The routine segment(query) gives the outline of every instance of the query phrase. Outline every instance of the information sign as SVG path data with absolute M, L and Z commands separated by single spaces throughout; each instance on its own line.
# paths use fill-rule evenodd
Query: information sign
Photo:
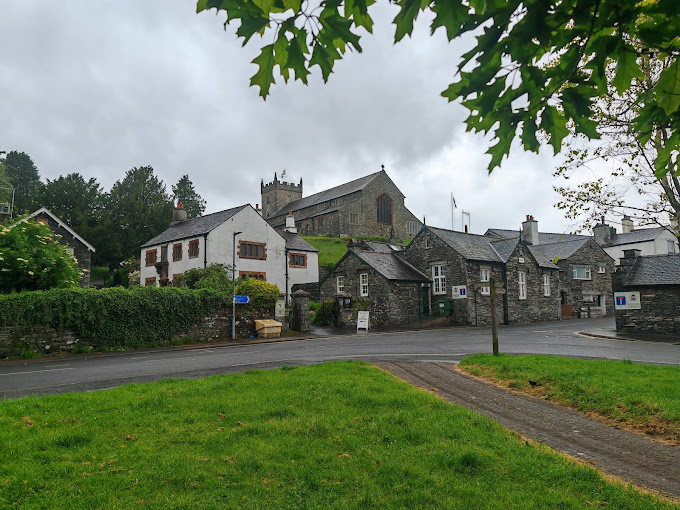
M 234 303 L 237 304 L 248 304 L 250 300 L 249 296 L 243 295 L 235 295 L 234 298 Z
M 363 329 L 368 330 L 369 328 L 369 312 L 367 311 L 358 311 L 357 322 L 357 330 L 359 329 Z
M 632 292 L 620 292 L 614 293 L 615 305 L 615 310 L 626 310 L 641 309 L 640 293 L 637 291 Z
M 453 286 L 452 289 L 452 299 L 466 299 L 467 297 L 467 288 L 464 284 L 463 286 Z

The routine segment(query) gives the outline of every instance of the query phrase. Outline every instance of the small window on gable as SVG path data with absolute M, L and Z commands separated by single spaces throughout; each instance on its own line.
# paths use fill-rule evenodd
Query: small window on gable
M 518 299 L 523 300 L 527 298 L 526 289 L 527 291 L 526 282 L 526 273 L 522 271 L 518 271 Z
M 307 258 L 306 254 L 302 254 L 290 253 L 289 256 L 289 263 L 290 267 L 301 268 L 307 268 Z
M 675 241 L 669 240 L 668 242 L 667 240 L 667 245 L 668 253 L 670 254 L 675 253 L 676 249 L 675 251 L 676 246 L 675 245 Z
M 481 268 L 480 271 L 480 281 L 483 282 L 489 282 L 490 280 L 490 270 L 487 268 Z
M 607 273 L 606 272 L 606 264 L 601 262 L 599 263 L 598 264 L 598 273 L 603 274 Z
M 338 276 L 337 279 L 337 292 L 339 293 L 344 292 L 344 276 Z
M 426 238 L 424 243 L 425 245 L 425 249 L 429 249 L 430 247 L 429 239 L 427 238 Z
M 73 246 L 67 246 L 66 249 L 69 254 L 73 256 L 75 255 L 75 250 Z
M 364 273 L 365 274 L 360 274 L 360 297 L 364 297 L 368 296 L 368 274 Z
M 525 258 L 521 256 L 519 257 L 518 258 L 518 262 L 521 263 L 525 263 Z
M 580 265 L 576 265 L 572 267 L 572 278 L 576 280 L 591 280 L 591 270 L 590 266 Z

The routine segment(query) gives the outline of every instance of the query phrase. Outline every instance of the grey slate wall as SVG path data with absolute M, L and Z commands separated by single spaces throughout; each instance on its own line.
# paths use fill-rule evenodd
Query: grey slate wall
M 680 337 L 680 285 L 657 285 L 659 286 L 635 287 L 627 287 L 622 291 L 640 291 L 641 310 L 619 310 L 615 311 L 617 329 L 626 329 L 633 333 L 638 333 L 663 336 L 673 336 Z

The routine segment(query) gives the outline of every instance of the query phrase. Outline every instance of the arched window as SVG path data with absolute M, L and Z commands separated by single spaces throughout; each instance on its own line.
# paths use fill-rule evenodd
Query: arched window
M 392 224 L 392 200 L 387 194 L 383 193 L 377 199 L 377 222 L 385 224 Z

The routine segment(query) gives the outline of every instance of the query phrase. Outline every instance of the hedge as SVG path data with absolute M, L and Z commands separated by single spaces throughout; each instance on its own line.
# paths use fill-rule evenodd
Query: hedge
M 191 328 L 196 322 L 197 318 L 211 314 L 220 307 L 231 306 L 223 294 L 210 290 L 193 290 L 177 288 L 134 287 L 130 289 L 119 288 L 101 289 L 61 289 L 0 295 L 0 317 L 4 326 L 29 326 L 38 325 L 50 327 L 71 329 L 82 341 L 97 347 L 111 347 L 122 346 L 133 347 L 167 341 L 174 336 Z

